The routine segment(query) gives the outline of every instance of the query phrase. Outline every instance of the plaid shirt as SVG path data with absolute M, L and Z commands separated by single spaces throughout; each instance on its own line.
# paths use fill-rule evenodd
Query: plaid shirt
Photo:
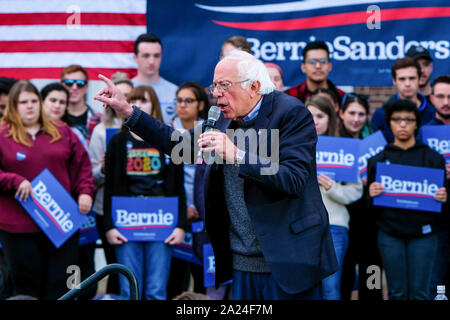
M 284 91 L 287 94 L 295 97 L 299 99 L 304 103 L 311 96 L 312 92 L 307 88 L 306 81 L 298 85 L 292 87 Z M 339 89 L 329 80 L 327 80 L 328 89 L 332 90 L 335 94 L 338 99 L 340 105 L 343 97 L 345 94 L 345 92 Z

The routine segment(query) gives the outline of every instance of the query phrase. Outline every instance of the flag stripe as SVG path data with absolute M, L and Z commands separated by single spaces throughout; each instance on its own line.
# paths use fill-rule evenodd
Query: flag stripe
M 59 79 L 62 71 L 63 67 L 56 67 L 54 68 L 10 68 L 0 69 L 0 76 L 11 77 L 17 79 Z M 136 68 L 85 68 L 88 72 L 90 80 L 98 80 L 98 74 L 102 74 L 110 78 L 115 72 L 122 72 L 127 73 L 130 79 L 136 75 Z
M 40 14 L 32 13 L 12 13 L 10 14 L 0 13 L 0 25 L 18 26 L 21 25 L 70 25 L 70 26 L 79 24 L 82 25 L 125 25 L 130 26 L 135 25 L 142 26 L 146 26 L 146 15 L 144 14 L 105 13 L 81 13 L 78 15 L 71 13 L 38 13 Z
M 134 49 L 134 41 L 107 41 L 103 40 L 99 41 L 89 40 L 84 41 L 80 40 L 60 40 L 56 41 L 48 40 L 39 41 L 36 40 L 32 41 L 0 41 L 0 53 L 7 53 L 30 52 L 102 52 L 106 53 L 110 52 L 125 53 L 131 53 Z

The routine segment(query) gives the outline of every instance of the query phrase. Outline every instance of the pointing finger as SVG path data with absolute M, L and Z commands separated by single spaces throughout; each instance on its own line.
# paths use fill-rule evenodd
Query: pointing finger
M 111 88 L 114 87 L 114 83 L 108 78 L 105 76 L 101 74 L 99 74 L 98 77 L 105 82 L 108 86 L 109 87 Z

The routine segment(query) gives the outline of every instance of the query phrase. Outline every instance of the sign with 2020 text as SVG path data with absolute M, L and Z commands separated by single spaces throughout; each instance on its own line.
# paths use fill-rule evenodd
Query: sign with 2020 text
M 437 212 L 441 212 L 442 207 L 442 203 L 434 199 L 435 192 L 443 186 L 444 178 L 444 170 L 394 164 L 389 164 L 378 162 L 376 170 L 376 182 L 383 184 L 384 191 L 381 195 L 374 197 L 373 204 L 379 206 L 425 211 Z
M 111 199 L 112 216 L 115 227 L 130 241 L 164 241 L 172 232 L 176 226 L 178 219 L 178 197 L 122 197 L 116 196 Z

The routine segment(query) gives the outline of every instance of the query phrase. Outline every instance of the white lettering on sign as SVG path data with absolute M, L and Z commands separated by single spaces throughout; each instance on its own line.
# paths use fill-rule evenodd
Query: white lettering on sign
M 361 170 L 367 167 L 368 160 L 380 152 L 384 149 L 384 146 L 380 146 L 375 149 L 374 150 L 371 146 L 368 151 L 368 152 L 360 156 L 358 160 L 359 166 L 359 170 Z
M 440 140 L 436 138 L 428 138 L 427 140 L 428 146 L 441 154 L 449 153 L 450 151 L 450 140 Z
M 344 149 L 340 149 L 339 152 L 335 152 L 321 151 L 316 152 L 316 160 L 317 164 L 318 164 L 341 165 L 351 167 L 355 162 L 355 157 L 353 154 L 349 153 L 344 153 Z
M 37 202 L 51 215 L 62 230 L 67 233 L 73 229 L 73 222 L 68 218 L 72 215 L 68 212 L 66 214 L 60 206 L 47 191 L 46 185 L 40 180 L 33 188 L 33 195 Z
M 153 225 L 168 226 L 172 225 L 174 221 L 174 215 L 169 212 L 164 213 L 162 209 L 159 209 L 157 213 L 153 213 L 141 212 L 143 213 L 129 212 L 124 209 L 116 209 L 117 216 L 116 218 L 115 225 L 118 227 L 141 226 Z
M 386 192 L 406 193 L 416 195 L 424 195 L 433 196 L 439 188 L 436 184 L 428 184 L 428 180 L 424 178 L 423 182 L 413 181 L 409 181 L 397 179 L 393 179 L 393 178 L 389 176 L 381 175 L 381 183 L 385 189 L 385 193 Z

